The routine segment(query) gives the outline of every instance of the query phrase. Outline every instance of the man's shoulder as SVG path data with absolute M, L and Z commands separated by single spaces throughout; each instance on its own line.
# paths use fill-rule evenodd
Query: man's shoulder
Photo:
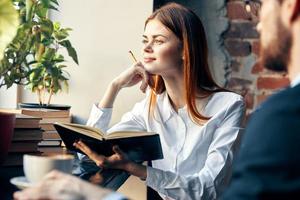
M 261 105 L 256 111 L 252 113 L 249 121 L 246 127 L 246 133 L 251 131 L 251 135 L 257 135 L 255 134 L 261 135 L 263 132 L 265 136 L 269 134 L 274 136 L 276 133 L 280 134 L 288 131 L 292 131 L 291 128 L 297 126 L 298 122 L 297 119 L 300 120 L 300 116 L 298 112 L 300 108 L 300 98 L 296 98 L 300 95 L 300 86 L 298 87 L 285 89 L 277 93 L 272 96 Z
M 267 114 L 274 114 L 274 112 L 281 112 L 282 110 L 286 110 L 293 109 L 296 107 L 300 107 L 300 97 L 299 99 L 300 91 L 300 85 L 292 88 L 286 88 L 277 92 L 269 97 L 267 100 L 257 107 L 257 112 L 254 113 Z

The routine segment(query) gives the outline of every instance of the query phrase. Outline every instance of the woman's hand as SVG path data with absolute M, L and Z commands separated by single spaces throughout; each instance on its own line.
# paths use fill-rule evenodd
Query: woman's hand
M 122 169 L 123 170 L 127 171 L 128 165 L 132 162 L 124 152 L 117 146 L 113 146 L 113 150 L 115 154 L 111 155 L 110 157 L 106 157 L 102 155 L 100 155 L 93 151 L 85 144 L 81 141 L 78 141 L 73 144 L 75 147 L 85 153 L 89 158 L 95 162 L 97 166 L 104 168 Z
M 114 79 L 113 83 L 119 87 L 120 89 L 126 87 L 130 87 L 134 85 L 135 85 L 141 81 L 142 81 L 140 88 L 142 92 L 145 92 L 148 86 L 150 75 L 144 68 L 143 64 L 140 62 L 138 62 L 131 67 L 126 70 L 127 71 L 122 72 L 119 76 Z
M 141 91 L 145 93 L 146 89 L 147 89 L 148 85 L 152 88 L 154 87 L 154 80 L 153 75 L 149 74 L 144 68 L 143 64 L 140 62 L 138 62 L 123 72 L 111 82 L 104 95 L 98 105 L 99 108 L 112 108 L 116 97 L 121 88 L 128 87 L 130 87 L 137 84 L 137 83 L 142 82 L 141 86 L 140 87 Z
M 147 170 L 145 166 L 134 162 L 130 160 L 126 154 L 117 146 L 113 146 L 113 151 L 116 153 L 108 157 L 106 157 L 102 155 L 100 155 L 94 152 L 86 145 L 82 142 L 80 141 L 73 144 L 76 148 L 80 149 L 83 152 L 100 167 L 105 168 L 111 168 L 124 170 L 131 174 L 136 176 L 144 180 L 146 179 L 147 175 Z
M 57 200 L 77 200 L 84 199 L 88 200 L 99 199 L 103 199 L 107 195 L 111 193 L 111 191 L 92 184 L 82 180 L 74 176 L 70 175 L 61 172 L 55 171 L 48 173 L 42 181 L 32 187 L 25 189 L 25 190 L 14 193 L 14 199 L 19 200 L 33 200 L 31 199 L 38 200 L 42 199 Z

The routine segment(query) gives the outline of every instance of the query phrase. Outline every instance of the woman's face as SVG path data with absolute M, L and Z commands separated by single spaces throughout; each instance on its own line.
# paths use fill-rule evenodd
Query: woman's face
M 166 28 L 159 20 L 153 19 L 148 22 L 145 28 L 143 36 L 143 61 L 145 68 L 149 73 L 164 76 L 171 76 L 175 73 L 182 73 L 183 69 L 183 61 L 182 57 L 183 57 L 182 45 L 180 41 L 173 32 Z

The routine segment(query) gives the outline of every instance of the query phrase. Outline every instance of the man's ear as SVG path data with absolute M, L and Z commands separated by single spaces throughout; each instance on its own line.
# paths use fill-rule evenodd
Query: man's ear
M 295 21 L 297 18 L 298 16 L 299 18 L 300 12 L 300 0 L 294 0 L 295 2 L 294 1 L 293 12 L 291 18 L 291 22 Z

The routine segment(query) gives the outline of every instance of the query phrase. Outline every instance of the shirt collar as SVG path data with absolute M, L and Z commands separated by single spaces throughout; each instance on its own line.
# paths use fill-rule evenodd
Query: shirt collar
M 300 74 L 296 76 L 291 82 L 290 86 L 293 87 L 294 87 L 300 84 Z
M 161 94 L 157 95 L 157 106 L 159 106 L 160 116 L 162 120 L 165 123 L 168 119 L 172 118 L 171 117 L 174 113 L 175 112 L 171 104 L 168 96 L 166 91 Z M 154 112 L 157 114 L 159 113 Z

